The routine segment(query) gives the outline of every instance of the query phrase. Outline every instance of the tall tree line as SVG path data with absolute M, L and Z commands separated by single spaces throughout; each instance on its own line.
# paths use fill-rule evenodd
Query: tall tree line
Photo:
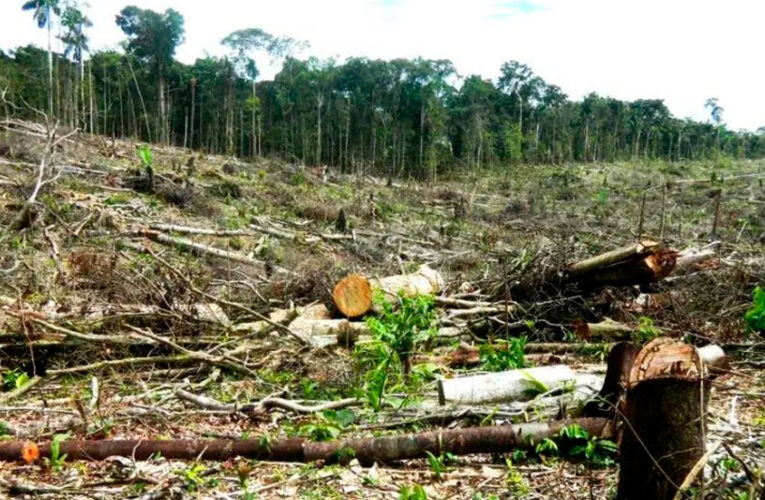
M 64 53 L 27 46 L 7 54 L 0 52 L 0 89 L 5 91 L 7 100 L 50 111 L 63 122 L 93 133 L 173 144 L 201 151 L 249 157 L 273 155 L 297 162 L 332 165 L 345 171 L 430 178 L 451 169 L 467 170 L 521 163 L 552 163 L 663 159 L 668 161 L 713 158 L 722 154 L 742 159 L 765 156 L 765 128 L 756 133 L 728 131 L 722 118 L 723 110 L 716 99 L 707 100 L 711 123 L 674 118 L 661 100 L 649 99 L 628 102 L 591 93 L 580 101 L 571 100 L 559 87 L 543 80 L 527 66 L 512 60 L 504 64 L 496 83 L 476 75 L 460 77 L 449 60 L 352 58 L 342 62 L 296 57 L 307 44 L 288 37 L 277 37 L 256 28 L 235 31 L 220 42 L 229 51 L 225 57 L 203 57 L 190 66 L 174 60 L 175 49 L 184 39 L 183 17 L 172 8 L 160 13 L 128 5 L 114 19 L 125 34 L 124 52 L 108 51 L 89 52 L 87 34 L 90 22 L 75 1 L 33 0 L 24 4 L 42 28 L 57 22 Z M 283 65 L 272 81 L 257 81 L 258 71 L 253 58 L 260 51 Z M 5 116 L 29 114 L 24 109 L 4 106 Z

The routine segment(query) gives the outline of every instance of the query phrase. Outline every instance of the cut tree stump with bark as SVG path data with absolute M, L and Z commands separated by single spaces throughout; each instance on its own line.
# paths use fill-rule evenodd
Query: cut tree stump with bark
M 377 293 L 382 293 L 385 299 L 392 302 L 396 301 L 399 294 L 409 297 L 437 294 L 444 288 L 444 281 L 441 274 L 424 264 L 414 273 L 390 276 L 378 279 L 374 278 L 369 278 L 356 274 L 349 275 L 338 282 L 333 291 L 333 300 L 340 313 L 349 318 L 358 318 L 376 309 L 373 298 Z
M 237 456 L 251 459 L 288 462 L 305 462 L 324 461 L 345 463 L 356 457 L 362 464 L 369 465 L 375 462 L 386 462 L 427 457 L 429 452 L 437 456 L 447 452 L 456 455 L 508 452 L 518 448 L 529 449 L 543 439 L 555 437 L 563 428 L 576 425 L 586 429 L 591 436 L 609 438 L 612 433 L 610 423 L 602 418 L 579 419 L 445 430 L 371 438 L 352 439 L 326 442 L 313 442 L 298 438 L 271 441 L 267 439 L 227 440 L 72 440 L 59 442 L 59 454 L 69 460 L 99 461 L 115 455 L 140 460 L 147 460 L 159 454 L 167 460 L 207 460 L 224 461 Z M 30 442 L 18 441 L 0 442 L 0 461 L 21 461 L 23 451 Z M 50 442 L 38 446 L 40 459 L 51 457 Z
M 568 266 L 566 277 L 567 282 L 579 284 L 582 288 L 591 289 L 607 286 L 627 286 L 645 284 L 658 281 L 669 275 L 675 267 L 677 252 L 663 247 L 657 242 L 645 240 L 638 243 L 616 249 Z
M 617 500 L 647 499 L 669 500 L 674 498 L 679 486 L 704 454 L 709 383 L 706 379 L 704 363 L 697 349 L 680 341 L 660 337 L 648 343 L 636 356 L 629 375 L 624 412 L 625 425 L 621 449 L 621 461 Z

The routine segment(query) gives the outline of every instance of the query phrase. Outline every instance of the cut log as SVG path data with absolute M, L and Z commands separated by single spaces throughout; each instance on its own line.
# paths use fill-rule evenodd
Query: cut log
M 642 240 L 644 241 L 612 250 L 570 265 L 568 269 L 568 274 L 570 278 L 574 278 L 596 270 L 607 268 L 614 264 L 625 261 L 636 260 L 649 254 L 655 249 L 659 247 L 659 243 L 648 240 Z
M 592 289 L 608 286 L 627 286 L 645 284 L 661 280 L 670 274 L 676 265 L 677 252 L 661 247 L 657 242 L 643 242 L 614 250 L 569 266 L 566 278 L 568 282 L 576 283 L 585 289 Z
M 567 384 L 576 384 L 577 376 L 572 369 L 564 365 L 552 365 L 548 366 L 514 370 L 448 379 L 441 379 L 437 381 L 439 400 L 439 404 L 443 405 L 447 403 L 464 404 L 474 404 L 498 402 L 505 402 L 531 399 L 542 390 L 542 392 L 562 387 Z
M 410 274 L 396 275 L 378 279 L 371 279 L 355 274 L 347 276 L 337 283 L 333 291 L 333 300 L 339 311 L 348 318 L 355 318 L 363 316 L 375 308 L 373 296 L 378 293 L 382 293 L 385 299 L 392 302 L 396 301 L 399 294 L 411 297 L 422 295 L 436 294 L 444 288 L 444 281 L 440 274 L 426 265 L 422 265 L 416 272 Z
M 636 356 L 629 375 L 624 414 L 626 422 L 621 450 L 621 461 L 617 500 L 647 499 L 673 500 L 679 486 L 704 454 L 709 382 L 704 379 L 704 367 L 698 352 L 693 346 L 671 339 L 659 338 L 648 343 Z
M 372 309 L 372 290 L 370 282 L 367 278 L 357 274 L 353 274 L 344 278 L 335 285 L 333 292 L 333 300 L 335 305 L 342 314 L 349 318 L 356 318 L 364 315 Z
M 508 452 L 518 448 L 529 449 L 543 439 L 555 437 L 563 428 L 577 425 L 588 431 L 589 435 L 608 439 L 612 433 L 610 422 L 598 417 L 511 425 L 475 427 L 372 438 L 322 442 L 313 442 L 298 438 L 273 441 L 261 438 L 241 440 L 72 440 L 60 442 L 59 456 L 65 456 L 67 460 L 80 460 L 99 461 L 115 455 L 144 461 L 158 455 L 168 460 L 207 460 L 224 461 L 238 456 L 258 460 L 297 462 L 312 462 L 317 461 L 346 462 L 356 457 L 363 465 L 427 457 L 429 452 L 437 456 L 447 452 L 456 455 Z M 22 451 L 27 442 L 21 441 L 0 441 L 0 461 L 22 461 Z M 51 452 L 50 442 L 39 446 L 39 458 L 50 458 Z
M 589 339 L 593 338 L 619 340 L 620 339 L 629 339 L 631 335 L 637 328 L 631 326 L 623 323 L 618 322 L 606 317 L 600 323 L 587 323 L 579 319 L 574 320 L 572 326 L 578 337 L 584 339 Z

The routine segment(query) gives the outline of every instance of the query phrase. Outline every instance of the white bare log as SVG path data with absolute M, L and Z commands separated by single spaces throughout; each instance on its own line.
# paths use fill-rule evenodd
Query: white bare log
M 567 384 L 576 384 L 577 376 L 571 368 L 565 365 L 552 365 L 548 366 L 521 369 L 449 379 L 442 379 L 438 381 L 439 403 L 473 404 L 499 402 L 519 401 L 531 399 L 535 394 L 539 393 L 542 386 L 546 389 L 541 392 L 562 387 Z

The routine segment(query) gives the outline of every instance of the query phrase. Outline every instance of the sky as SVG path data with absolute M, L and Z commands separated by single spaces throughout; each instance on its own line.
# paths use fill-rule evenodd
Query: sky
M 235 29 L 257 27 L 276 35 L 285 35 L 308 41 L 312 47 L 299 56 L 335 57 L 340 61 L 352 55 L 388 59 L 402 57 L 452 60 L 461 75 L 481 74 L 484 78 L 497 79 L 502 62 L 518 59 L 546 81 L 560 86 L 574 100 L 592 92 L 625 100 L 662 98 L 674 115 L 705 121 L 710 118 L 703 102 L 715 96 L 724 110 L 724 120 L 730 128 L 755 130 L 765 125 L 765 66 L 762 55 L 765 44 L 765 0 L 389 0 L 91 0 L 87 12 L 94 25 L 90 32 L 92 48 L 115 48 L 124 37 L 113 18 L 127 3 L 160 11 L 172 6 L 184 16 L 186 35 L 175 56 L 187 64 L 206 54 L 224 55 L 220 40 Z M 0 0 L 0 48 L 7 50 L 28 43 L 46 46 L 46 33 L 36 27 L 29 12 L 21 11 L 22 0 Z M 267 59 L 257 57 L 262 79 L 270 79 L 278 68 L 270 67 Z

